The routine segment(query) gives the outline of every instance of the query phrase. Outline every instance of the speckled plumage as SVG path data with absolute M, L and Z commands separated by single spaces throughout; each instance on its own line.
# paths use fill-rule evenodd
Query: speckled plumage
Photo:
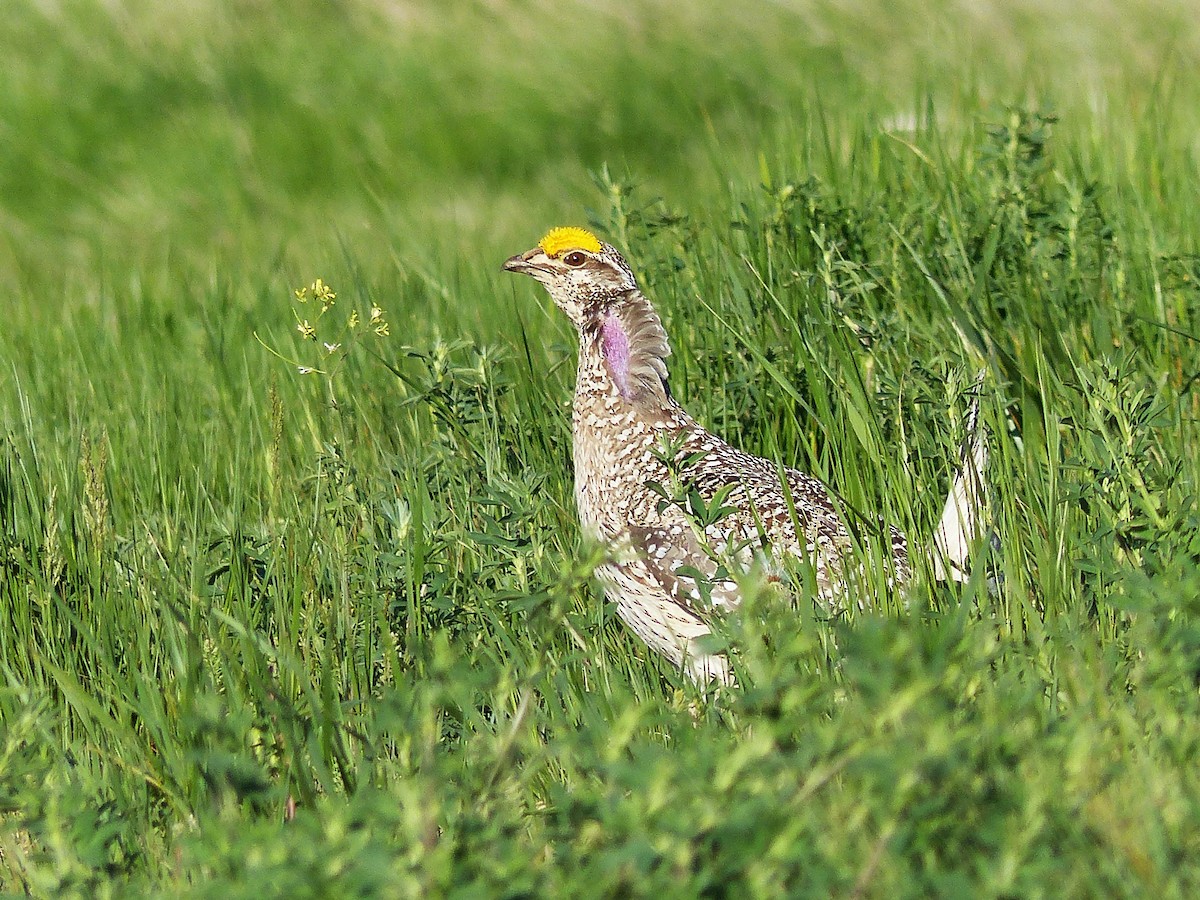
M 694 640 L 710 632 L 704 621 L 708 606 L 730 608 L 739 602 L 738 588 L 725 562 L 747 566 L 756 560 L 778 560 L 781 554 L 803 557 L 813 565 L 820 599 L 834 607 L 844 600 L 843 560 L 851 545 L 850 534 L 820 480 L 741 451 L 701 427 L 671 396 L 667 378 L 668 339 L 657 313 L 639 289 L 627 263 L 611 245 L 602 244 L 599 253 L 567 246 L 549 257 L 540 246 L 507 261 L 504 269 L 531 275 L 543 283 L 577 329 L 580 347 L 573 417 L 575 495 L 584 531 L 610 548 L 610 558 L 597 572 L 623 620 L 649 645 L 700 680 L 731 680 L 727 658 L 698 650 Z M 703 528 L 653 485 L 693 488 L 708 504 L 718 497 L 729 512 Z M 905 537 L 893 528 L 891 578 L 900 582 L 910 575 Z

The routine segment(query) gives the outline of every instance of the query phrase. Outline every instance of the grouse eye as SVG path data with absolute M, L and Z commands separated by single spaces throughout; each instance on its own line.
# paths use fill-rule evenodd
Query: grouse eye
M 564 261 L 568 266 L 577 267 L 583 265 L 586 259 L 586 257 L 584 253 L 577 251 L 573 251 L 564 256 Z

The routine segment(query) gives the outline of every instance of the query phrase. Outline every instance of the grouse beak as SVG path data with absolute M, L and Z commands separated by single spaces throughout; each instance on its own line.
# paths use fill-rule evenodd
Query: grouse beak
M 536 247 L 524 253 L 516 255 L 509 258 L 503 265 L 503 270 L 517 273 L 533 275 L 536 270 L 540 268 L 531 261 L 541 253 L 541 249 Z

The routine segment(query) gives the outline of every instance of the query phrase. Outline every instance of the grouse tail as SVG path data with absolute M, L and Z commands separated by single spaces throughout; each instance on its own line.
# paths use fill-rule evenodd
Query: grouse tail
M 980 402 L 983 372 L 975 382 L 972 401 L 965 420 L 966 434 L 961 455 L 960 466 L 944 506 L 940 520 L 934 533 L 933 574 L 938 581 L 952 580 L 962 582 L 969 578 L 970 553 L 982 537 L 986 510 L 987 494 L 983 477 L 988 455 L 987 430 L 980 418 Z

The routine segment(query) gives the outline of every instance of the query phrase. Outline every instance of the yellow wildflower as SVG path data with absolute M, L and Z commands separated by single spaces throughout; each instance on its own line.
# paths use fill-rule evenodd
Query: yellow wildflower
M 326 311 L 334 304 L 337 294 L 319 277 L 311 286 L 311 288 L 314 298 L 320 301 L 322 305 L 322 312 Z
M 373 329 L 376 335 L 381 336 L 388 336 L 391 332 L 388 324 L 384 318 L 384 311 L 380 308 L 373 305 L 370 311 L 370 320 L 369 324 Z

